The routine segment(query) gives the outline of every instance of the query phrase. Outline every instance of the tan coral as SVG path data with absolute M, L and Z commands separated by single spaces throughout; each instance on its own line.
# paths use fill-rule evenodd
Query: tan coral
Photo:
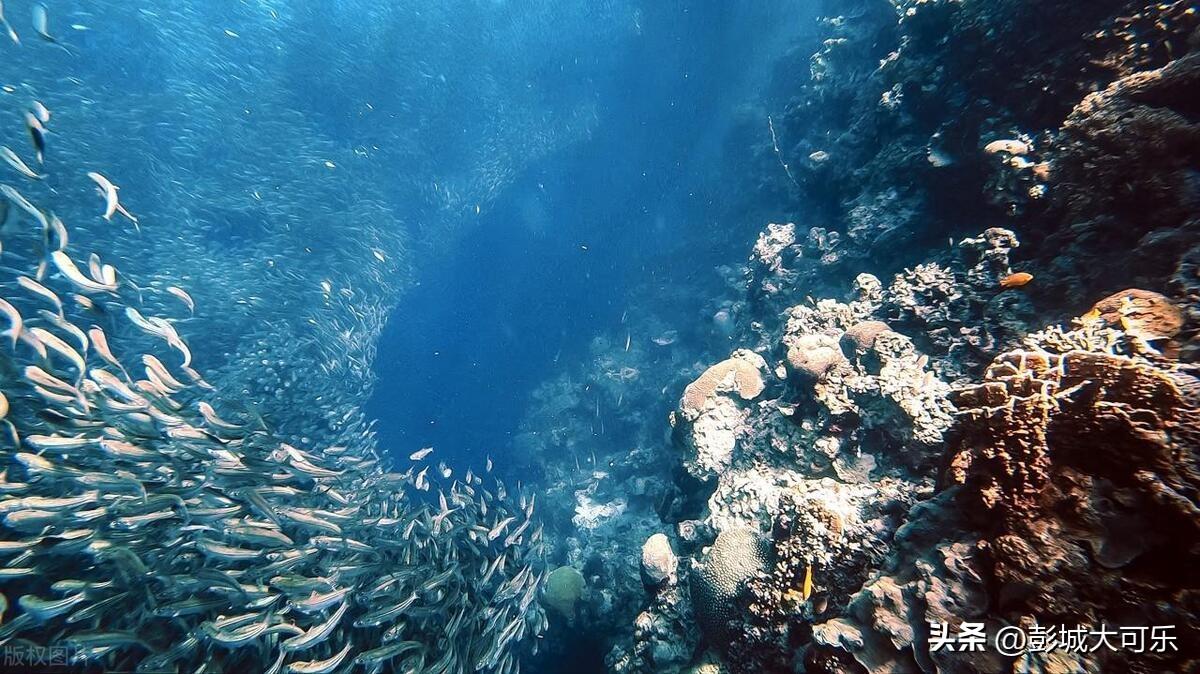
M 860 355 L 870 350 L 874 345 L 876 338 L 882 333 L 890 331 L 888 324 L 877 320 L 867 320 L 855 324 L 846 330 L 842 338 L 843 344 L 849 347 L 850 353 Z
M 765 388 L 762 372 L 767 368 L 766 362 L 756 353 L 743 349 L 735 352 L 727 359 L 710 367 L 697 379 L 685 388 L 681 405 L 681 410 L 686 417 L 694 417 L 700 414 L 707 402 L 720 392 L 730 391 L 735 393 L 744 400 L 751 400 L 759 396 Z
M 807 334 L 796 338 L 788 349 L 786 357 L 791 371 L 804 376 L 811 380 L 821 381 L 829 371 L 847 362 L 836 339 L 823 334 Z
M 1127 333 L 1148 340 L 1171 338 L 1178 334 L 1183 325 L 1184 319 L 1182 311 L 1168 298 L 1156 292 L 1132 288 L 1113 294 L 1101 300 L 1094 305 L 1091 312 L 1110 326 L 1120 329 Z

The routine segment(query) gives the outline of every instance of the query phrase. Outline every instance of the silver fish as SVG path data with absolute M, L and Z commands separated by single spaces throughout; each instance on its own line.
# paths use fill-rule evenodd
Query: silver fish
M 0 145 L 0 157 L 14 169 L 24 176 L 34 180 L 41 180 L 45 178 L 45 174 L 39 174 L 31 168 L 12 150 L 6 146 Z
M 326 674 L 338 668 L 350 652 L 354 643 L 347 643 L 341 650 L 329 658 L 322 660 L 289 663 L 286 667 L 286 671 L 290 674 Z

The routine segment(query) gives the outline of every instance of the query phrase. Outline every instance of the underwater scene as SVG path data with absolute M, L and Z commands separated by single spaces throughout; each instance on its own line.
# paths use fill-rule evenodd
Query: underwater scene
M 1067 674 L 1200 672 L 1200 6 L 1189 0 L 331 0 L 3 0 L 0 19 L 0 673 L 375 674 Z

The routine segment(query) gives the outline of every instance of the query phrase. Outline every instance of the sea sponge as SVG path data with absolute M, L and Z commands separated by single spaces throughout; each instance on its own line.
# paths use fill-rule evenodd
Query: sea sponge
M 576 613 L 576 605 L 582 594 L 584 587 L 584 579 L 582 574 L 574 568 L 569 566 L 562 566 L 549 573 L 544 582 L 542 600 L 543 605 L 569 620 L 573 620 Z
M 739 616 L 738 600 L 748 581 L 769 568 L 771 553 L 769 542 L 757 532 L 747 528 L 730 528 L 720 533 L 703 561 L 691 576 L 691 600 L 696 617 L 706 638 L 718 645 L 727 643 L 730 635 L 729 622 Z
M 847 361 L 842 352 L 837 340 L 826 334 L 808 334 L 797 337 L 787 351 L 787 362 L 792 372 L 803 375 L 809 379 L 820 381 L 832 369 Z
M 733 391 L 744 400 L 751 400 L 761 394 L 765 387 L 762 372 L 768 367 L 762 357 L 751 351 L 742 349 L 736 351 L 727 359 L 710 367 L 697 379 L 685 388 L 681 405 L 681 410 L 687 418 L 693 419 L 702 412 L 707 402 L 717 394 L 728 391 Z

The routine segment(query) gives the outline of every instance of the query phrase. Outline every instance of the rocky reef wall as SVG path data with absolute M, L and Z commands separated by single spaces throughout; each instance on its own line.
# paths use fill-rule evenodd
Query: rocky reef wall
M 552 629 L 592 635 L 612 672 L 807 672 L 1186 671 L 1197 666 L 1197 559 L 1200 555 L 1197 411 L 1200 351 L 1200 108 L 1200 16 L 1189 3 L 859 0 L 823 3 L 819 40 L 799 43 L 777 65 L 775 83 L 745 118 L 764 130 L 757 145 L 729 149 L 737 204 L 755 204 L 725 218 L 770 217 L 744 263 L 721 266 L 712 282 L 674 288 L 678 303 L 652 296 L 593 346 L 594 361 L 545 384 L 531 402 L 521 442 L 531 461 L 543 467 L 560 527 L 554 557 L 583 576 L 580 604 Z M 1087 627 L 1035 650 L 957 649 L 938 628 L 959 634 L 978 625 L 991 640 L 1002 631 Z M 1121 630 L 1150 630 L 1174 625 L 1170 646 L 1125 649 Z

